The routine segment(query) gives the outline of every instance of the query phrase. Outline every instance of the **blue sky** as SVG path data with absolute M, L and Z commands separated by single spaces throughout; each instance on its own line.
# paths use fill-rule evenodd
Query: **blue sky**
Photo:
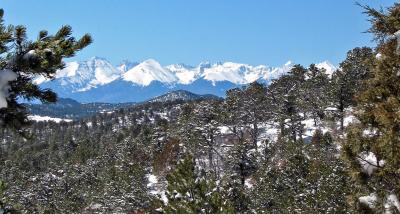
M 301 1 L 287 0 L 181 0 L 60 0 L 0 0 L 0 5 L 5 11 L 5 20 L 7 24 L 22 24 L 27 26 L 30 37 L 35 38 L 38 31 L 44 28 L 54 33 L 61 25 L 68 24 L 74 28 L 74 35 L 79 36 L 87 32 L 93 36 L 95 42 L 72 60 L 84 60 L 92 56 L 105 57 L 115 65 L 126 59 L 139 62 L 151 57 L 163 64 L 181 63 L 196 65 L 202 61 L 232 61 L 256 65 L 263 64 L 274 66 L 282 65 L 289 60 L 306 65 L 326 60 L 336 64 L 343 60 L 347 51 L 357 46 L 373 46 L 370 35 L 362 32 L 368 29 L 369 23 L 361 8 L 355 5 L 355 0 L 307 0 Z M 376 7 L 393 5 L 394 0 L 359 0 L 360 3 Z

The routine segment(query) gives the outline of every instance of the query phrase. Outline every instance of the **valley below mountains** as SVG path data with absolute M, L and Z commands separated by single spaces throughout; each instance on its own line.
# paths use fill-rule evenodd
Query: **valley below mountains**
M 30 114 L 32 120 L 40 121 L 44 120 L 48 121 L 73 120 L 90 117 L 98 113 L 111 113 L 115 111 L 149 103 L 154 103 L 159 102 L 159 103 L 187 101 L 206 100 L 218 100 L 222 98 L 211 94 L 199 95 L 183 90 L 178 90 L 176 91 L 172 91 L 167 93 L 142 102 L 109 103 L 101 102 L 81 103 L 70 98 L 59 98 L 56 103 L 40 104 L 36 104 L 26 103 L 25 106 Z

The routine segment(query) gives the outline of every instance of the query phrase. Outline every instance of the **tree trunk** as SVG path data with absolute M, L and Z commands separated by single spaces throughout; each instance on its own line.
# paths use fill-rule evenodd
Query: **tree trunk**
M 214 169 L 213 160 L 213 149 L 214 139 L 213 135 L 210 135 L 210 141 L 208 147 L 209 145 L 208 157 L 209 155 L 208 160 L 209 158 L 209 164 L 210 170 L 213 170 Z
M 342 100 L 341 100 L 339 105 L 340 123 L 340 129 L 342 135 L 344 131 L 344 105 Z

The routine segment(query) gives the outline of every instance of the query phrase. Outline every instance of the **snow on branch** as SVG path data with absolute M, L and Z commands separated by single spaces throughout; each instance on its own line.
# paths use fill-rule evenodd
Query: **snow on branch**
M 377 158 L 374 153 L 370 152 L 362 152 L 358 157 L 359 163 L 360 161 L 361 166 L 365 172 L 369 175 L 371 175 L 378 167 L 382 167 L 384 163 L 384 160 L 379 160 L 378 162 Z
M 400 30 L 399 30 L 393 34 L 394 38 L 397 40 L 397 44 L 396 53 L 399 54 L 400 54 Z
M 6 69 L 4 70 L 0 70 L 0 108 L 6 108 L 7 106 L 7 99 L 9 95 L 10 91 L 9 92 L 10 88 L 9 82 L 14 80 L 17 78 L 17 74 L 10 70 Z

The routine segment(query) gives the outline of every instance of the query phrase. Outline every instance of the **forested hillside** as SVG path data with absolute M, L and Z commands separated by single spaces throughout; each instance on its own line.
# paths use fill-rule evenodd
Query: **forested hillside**
M 370 31 L 376 36 L 377 48 L 359 47 L 350 50 L 335 72 L 331 73 L 314 65 L 296 65 L 287 73 L 267 84 L 254 82 L 243 87 L 229 90 L 224 99 L 206 96 L 201 99 L 178 100 L 160 99 L 67 122 L 34 122 L 21 131 L 15 131 L 15 126 L 8 126 L 0 130 L 0 211 L 30 213 L 400 213 L 400 152 L 400 52 L 397 37 L 400 33 L 400 4 L 395 5 L 382 12 L 368 7 L 364 8 L 372 23 Z
M 224 100 L 206 99 L 197 101 L 151 102 L 111 112 L 101 113 L 90 118 L 67 122 L 36 122 L 27 130 L 28 138 L 5 128 L 2 132 L 1 160 L 4 164 L 0 175 L 8 187 L 4 192 L 7 202 L 29 212 L 39 212 L 45 210 L 52 212 L 91 212 L 128 212 L 136 210 L 164 210 L 174 213 L 175 209 L 189 210 L 208 209 L 210 213 L 244 212 L 283 211 L 319 211 L 344 212 L 350 209 L 346 202 L 346 197 L 352 189 L 346 171 L 346 166 L 339 156 L 344 127 L 352 120 L 353 96 L 364 87 L 363 80 L 369 73 L 366 63 L 375 56 L 370 48 L 356 48 L 348 53 L 347 59 L 341 64 L 341 68 L 331 76 L 312 65 L 307 68 L 300 65 L 295 66 L 291 71 L 268 86 L 255 82 L 246 87 L 230 90 Z M 186 195 L 188 190 L 192 195 Z

